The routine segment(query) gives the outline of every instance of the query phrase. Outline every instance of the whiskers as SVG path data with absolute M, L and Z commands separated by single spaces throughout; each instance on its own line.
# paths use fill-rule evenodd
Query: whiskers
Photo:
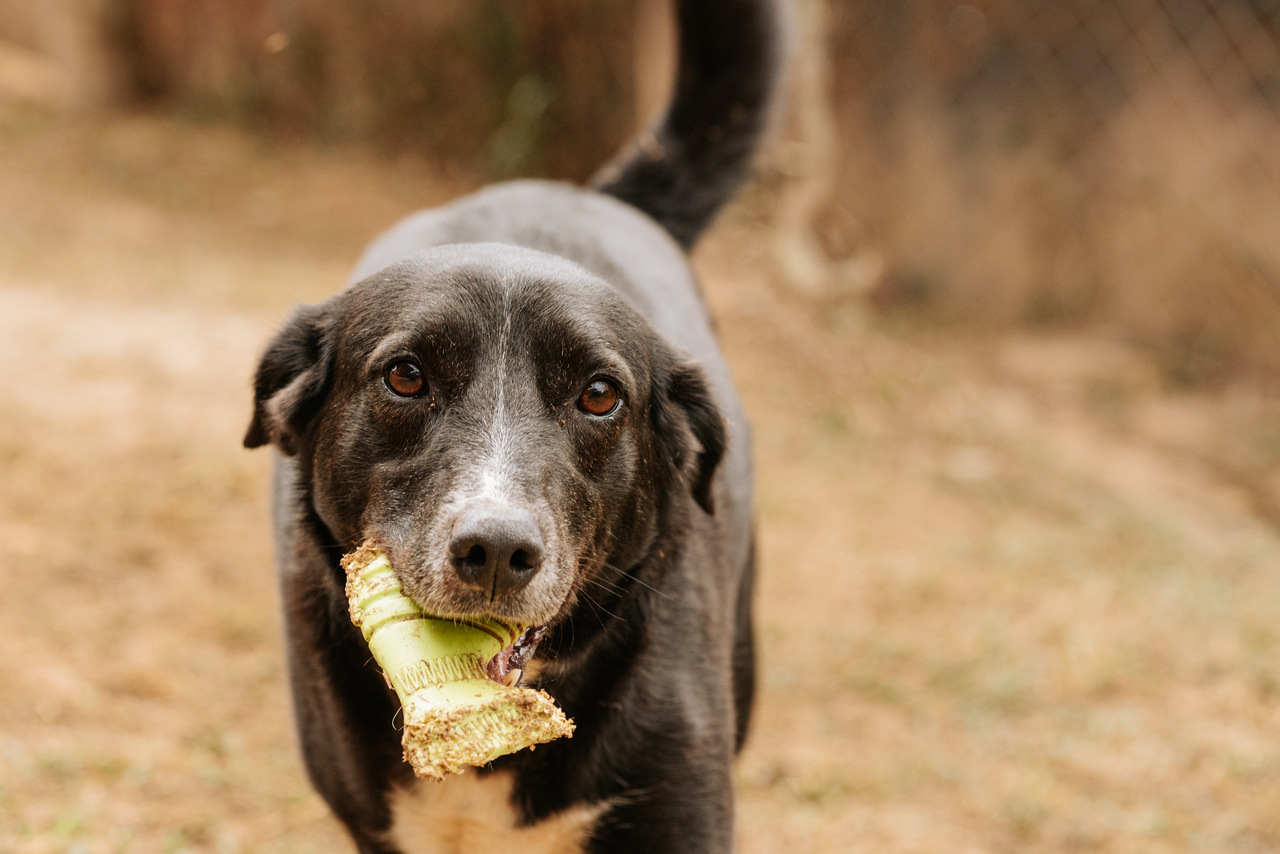
M 622 617 L 612 612 L 590 594 L 585 588 L 579 590 L 582 601 L 586 602 L 591 608 L 602 628 L 606 627 L 604 621 L 600 614 L 602 611 L 617 620 L 626 621 Z M 584 584 L 591 584 L 607 592 L 620 596 L 623 590 L 601 580 L 583 576 L 582 579 Z
M 613 598 L 620 599 L 628 594 L 634 585 L 665 599 L 673 599 L 674 597 L 631 573 L 603 560 L 583 560 L 580 565 L 577 589 L 578 596 L 591 610 L 604 629 L 605 624 L 602 614 L 624 622 L 626 618 L 608 609 L 600 599 L 604 598 Z M 602 576 L 596 572 L 602 569 L 608 571 L 612 576 Z
M 594 562 L 584 561 L 583 570 L 606 569 L 640 586 L 665 599 L 674 599 L 671 595 L 656 587 L 646 582 L 637 576 L 603 560 Z M 594 582 L 618 595 L 622 595 L 628 590 L 625 586 L 600 578 L 590 578 L 584 573 L 582 578 Z

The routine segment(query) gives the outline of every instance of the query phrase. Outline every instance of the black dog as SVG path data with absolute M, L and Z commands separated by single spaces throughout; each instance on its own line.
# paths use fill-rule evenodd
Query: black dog
M 258 368 L 248 448 L 271 443 L 281 452 L 275 480 L 275 521 L 297 722 L 310 777 L 364 852 L 470 851 L 721 852 L 732 849 L 731 759 L 744 739 L 753 691 L 751 474 L 745 422 L 684 253 L 742 181 L 764 123 L 776 68 L 775 12 L 769 0 L 681 0 L 677 88 L 663 120 L 585 190 L 544 181 L 501 185 L 399 223 L 365 253 L 347 289 L 321 305 L 302 307 L 270 344 Z M 338 558 L 369 537 L 388 551 L 407 592 L 430 613 L 453 617 L 486 614 L 544 628 L 524 679 L 545 688 L 578 726 L 575 735 L 438 784 L 418 783 L 400 755 L 396 702 L 349 619 Z

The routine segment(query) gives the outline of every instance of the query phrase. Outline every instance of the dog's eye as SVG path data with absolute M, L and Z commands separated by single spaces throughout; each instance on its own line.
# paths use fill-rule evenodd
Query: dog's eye
M 598 379 L 588 384 L 582 392 L 578 401 L 578 407 L 584 412 L 599 417 L 610 415 L 617 407 L 619 402 L 619 392 L 615 385 L 608 380 Z
M 393 363 L 386 370 L 384 380 L 389 389 L 398 395 L 406 397 L 418 396 L 426 390 L 426 382 L 422 370 L 416 363 L 406 360 L 401 360 Z

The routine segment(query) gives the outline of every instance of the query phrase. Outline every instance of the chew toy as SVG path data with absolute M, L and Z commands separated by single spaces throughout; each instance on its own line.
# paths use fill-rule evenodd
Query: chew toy
M 400 699 L 404 722 L 402 742 L 404 756 L 419 777 L 437 781 L 511 752 L 573 734 L 574 727 L 545 691 L 508 686 L 492 677 L 491 663 L 523 638 L 525 627 L 487 618 L 445 619 L 428 616 L 404 592 L 388 558 L 368 542 L 342 559 L 347 574 L 346 591 L 353 623 L 360 628 L 375 659 Z

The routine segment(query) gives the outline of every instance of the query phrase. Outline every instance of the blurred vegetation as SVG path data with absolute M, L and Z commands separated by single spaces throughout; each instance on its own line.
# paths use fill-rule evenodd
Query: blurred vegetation
M 1170 387 L 1212 386 L 1242 375 L 1280 377 L 1280 20 L 1278 0 L 1112 0 L 1030 4 L 1007 0 L 792 0 L 794 41 L 787 104 L 760 182 L 738 210 L 778 232 L 777 260 L 801 298 L 877 312 L 917 312 L 982 325 L 1070 328 L 1109 326 L 1157 354 Z M 650 24 L 665 13 L 666 0 L 296 0 L 47 0 L 0 0 L 0 36 L 57 56 L 71 75 L 72 102 L 147 103 L 190 116 L 246 124 L 272 134 L 370 143 L 384 150 L 419 153 L 455 175 L 489 179 L 528 175 L 583 180 L 632 133 L 662 85 L 671 32 Z
M 120 100 L 161 104 L 193 116 L 244 123 L 275 133 L 373 142 L 386 148 L 416 150 L 440 162 L 494 177 L 535 174 L 581 179 L 619 145 L 633 126 L 630 37 L 634 25 L 631 0 L 543 0 L 534 4 L 507 0 L 380 0 L 308 0 L 296 3 L 256 0 L 210 3 L 199 0 L 103 0 L 99 7 L 101 34 L 112 62 Z

